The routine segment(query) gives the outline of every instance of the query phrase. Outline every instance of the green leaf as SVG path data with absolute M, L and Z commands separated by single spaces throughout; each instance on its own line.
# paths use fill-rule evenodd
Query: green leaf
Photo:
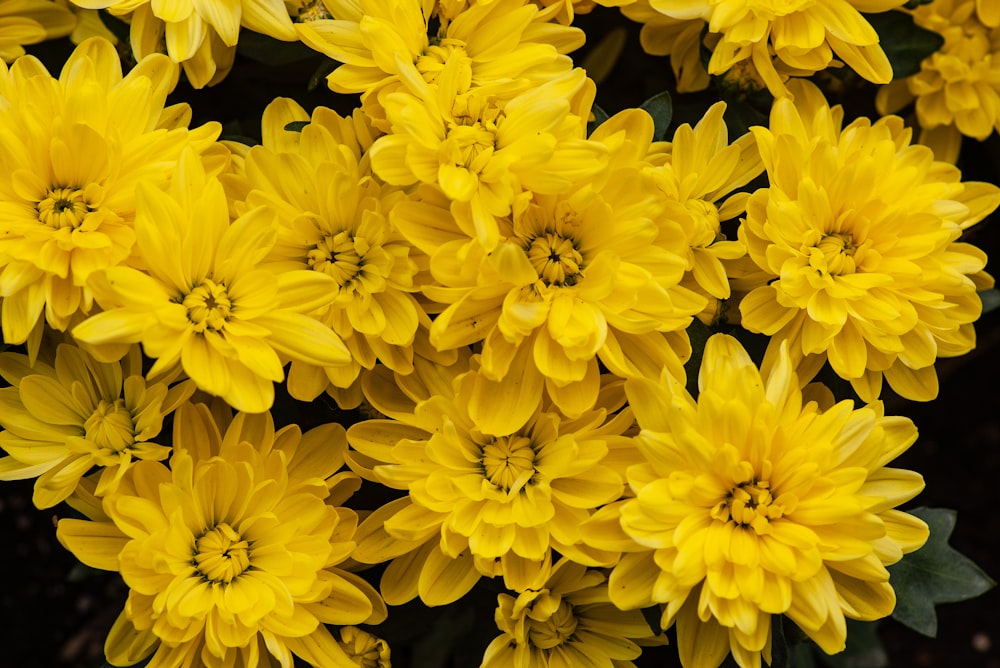
M 666 136 L 666 132 L 670 125 L 673 111 L 671 98 L 668 91 L 664 91 L 647 99 L 639 107 L 646 111 L 652 118 L 654 122 L 654 132 L 653 141 L 663 141 Z
M 593 131 L 608 119 L 609 115 L 598 105 L 594 104 L 591 109 L 594 120 L 587 123 L 587 132 L 588 136 L 593 133 Z
M 662 609 L 660 605 L 655 605 L 640 609 L 642 614 L 653 635 L 660 634 L 662 630 L 661 625 L 662 613 Z
M 925 29 L 916 25 L 911 15 L 903 12 L 891 11 L 877 14 L 865 14 L 864 18 L 869 22 L 879 35 L 881 45 L 893 69 L 893 78 L 898 79 L 914 75 L 920 71 L 922 61 L 940 48 L 944 42 L 944 37 L 933 31 Z
M 790 645 L 786 636 L 785 629 L 785 619 L 783 615 L 774 615 L 771 619 L 771 651 L 772 655 L 771 659 L 770 668 L 792 668 L 796 664 L 791 663 L 792 656 L 790 650 Z
M 303 128 L 310 124 L 310 121 L 293 121 L 288 123 L 284 126 L 284 130 L 294 132 L 301 132 Z
M 848 619 L 846 646 L 844 651 L 834 655 L 827 655 L 815 645 L 815 651 L 823 665 L 833 668 L 884 668 L 889 665 L 889 659 L 877 632 L 878 622 L 867 622 Z
M 108 30 L 124 44 L 130 45 L 130 24 L 125 22 L 121 19 L 111 14 L 107 10 L 99 11 L 99 17 L 101 21 Z
M 319 54 L 300 42 L 285 42 L 244 28 L 240 33 L 237 48 L 239 54 L 265 65 L 285 65 L 301 61 Z
M 1000 307 L 1000 290 L 995 288 L 992 288 L 978 293 L 982 303 L 982 313 L 985 314 Z
M 956 522 L 956 511 L 942 508 L 918 508 L 908 512 L 925 521 L 930 529 L 930 538 L 921 549 L 904 557 L 899 563 L 889 567 L 890 579 L 898 600 L 891 617 L 925 636 L 935 637 L 937 631 L 936 604 L 968 600 L 984 593 L 996 584 L 980 567 L 950 546 L 948 541 Z
M 691 344 L 692 352 L 690 357 L 685 364 L 685 370 L 687 378 L 687 391 L 695 398 L 698 394 L 698 376 L 705 346 L 709 337 L 713 334 L 712 330 L 698 319 L 694 319 L 686 330 Z

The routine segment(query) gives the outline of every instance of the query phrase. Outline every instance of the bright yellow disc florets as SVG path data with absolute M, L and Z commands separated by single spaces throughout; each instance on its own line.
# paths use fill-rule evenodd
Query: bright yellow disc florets
M 37 204 L 38 218 L 40 222 L 55 229 L 68 228 L 76 229 L 81 225 L 86 215 L 92 210 L 85 198 L 83 189 L 68 187 L 53 187 L 48 190 L 46 197 Z
M 84 423 L 87 441 L 94 443 L 100 448 L 109 450 L 116 453 L 121 452 L 135 443 L 135 426 L 132 414 L 127 408 L 123 399 L 117 399 L 112 402 L 101 399 L 91 415 Z
M 535 472 L 534 464 L 536 454 L 529 438 L 518 434 L 500 437 L 482 447 L 482 463 L 484 475 L 492 484 L 508 492 L 519 490 L 529 483 Z
M 582 276 L 584 260 L 573 239 L 554 232 L 548 232 L 530 240 L 526 246 L 528 257 L 540 278 L 546 285 L 555 286 L 574 285 Z
M 229 584 L 250 567 L 250 554 L 249 543 L 241 537 L 239 533 L 226 523 L 220 523 L 197 539 L 195 545 L 192 563 L 203 578 L 214 584 Z
M 219 331 L 223 329 L 233 310 L 233 305 L 225 285 L 209 279 L 205 279 L 183 298 L 182 304 L 188 309 L 188 319 L 194 324 L 196 332 L 201 333 L 206 330 Z

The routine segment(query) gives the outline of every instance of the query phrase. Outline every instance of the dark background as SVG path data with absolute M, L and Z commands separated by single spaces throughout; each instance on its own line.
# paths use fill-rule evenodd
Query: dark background
M 102 665 L 102 642 L 127 593 L 115 574 L 99 572 L 83 567 L 55 541 L 54 524 L 64 507 L 41 512 L 31 506 L 31 481 L 0 483 L 0 668 L 97 668 Z M 1000 577 L 998 496 L 1000 482 L 1000 310 L 985 314 L 977 326 L 978 348 L 964 357 L 938 361 L 942 392 L 935 402 L 916 404 L 887 396 L 887 413 L 910 416 L 921 430 L 918 442 L 893 465 L 922 472 L 927 488 L 910 506 L 950 507 L 959 512 L 951 544 L 978 564 L 995 579 Z M 228 137 L 259 137 L 257 121 L 264 106 L 277 95 L 293 96 L 308 108 L 320 103 L 347 112 L 354 103 L 326 92 L 322 86 L 308 91 L 306 83 L 323 64 L 319 57 L 300 58 L 293 50 L 291 61 L 270 66 L 238 60 L 231 77 L 217 88 L 194 92 L 182 85 L 172 100 L 188 99 L 195 109 L 194 125 L 210 120 L 222 120 Z M 940 606 L 938 637 L 930 640 L 888 619 L 877 628 L 889 667 L 1000 668 L 1000 590 L 995 589 L 974 600 Z M 602 31 L 622 25 L 628 33 L 627 49 L 607 80 L 599 84 L 598 103 L 611 114 L 671 87 L 667 63 L 638 53 L 637 28 L 609 11 L 583 17 L 581 23 L 596 44 Z M 967 180 L 985 180 L 1000 184 L 1000 140 L 995 136 L 983 144 L 967 141 L 960 164 Z M 982 247 L 993 258 L 987 270 L 1000 275 L 1000 219 L 995 216 L 970 230 L 966 239 Z M 872 90 L 848 79 L 843 102 L 850 112 L 871 114 Z M 698 95 L 675 97 L 675 119 L 695 119 L 713 98 Z M 34 49 L 56 72 L 69 47 L 57 42 Z M 671 663 L 672 648 L 650 653 L 651 665 Z M 481 608 L 475 619 L 491 626 L 491 610 Z M 858 668 L 871 668 L 879 663 L 869 658 L 850 664 Z M 456 658 L 454 668 L 473 668 Z M 455 622 L 455 613 L 444 617 Z

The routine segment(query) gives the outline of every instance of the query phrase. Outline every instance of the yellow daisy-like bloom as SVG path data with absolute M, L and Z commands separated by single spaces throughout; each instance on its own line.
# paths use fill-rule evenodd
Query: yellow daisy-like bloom
M 495 618 L 498 628 L 503 632 L 485 650 L 482 668 L 634 668 L 633 660 L 639 657 L 642 648 L 634 640 L 650 641 L 653 633 L 639 610 L 622 611 L 611 603 L 608 592 L 607 576 L 602 573 L 564 559 L 554 566 L 549 577 L 515 596 L 500 593 Z
M 898 80 L 879 90 L 875 101 L 881 114 L 895 113 L 915 100 L 917 120 L 921 128 L 920 141 L 932 147 L 939 159 L 949 162 L 957 160 L 963 135 L 983 140 L 1000 128 L 1000 26 L 989 27 L 976 17 L 972 0 L 939 0 L 917 8 L 912 13 L 917 25 L 941 34 L 945 39 L 942 47 L 922 61 L 920 72 L 903 80 Z
M 428 82 L 436 81 L 446 63 L 455 62 L 470 85 L 503 84 L 495 93 L 509 96 L 528 89 L 572 68 L 572 62 L 565 54 L 583 45 L 585 36 L 579 28 L 547 24 L 548 16 L 529 0 L 496 0 L 471 4 L 437 3 L 433 0 L 323 0 L 333 19 L 295 23 L 303 43 L 342 63 L 326 80 L 332 90 L 342 93 L 362 93 L 366 111 L 379 119 L 377 98 L 399 88 L 400 78 L 417 76 Z M 437 18 L 437 34 L 429 34 L 429 21 Z
M 157 359 L 148 374 L 151 378 L 179 364 L 200 389 L 221 397 L 235 409 L 250 412 L 268 411 L 274 400 L 274 383 L 284 379 L 283 365 L 289 358 L 322 367 L 349 363 L 349 352 L 334 332 L 307 314 L 327 304 L 338 287 L 329 275 L 304 269 L 273 271 L 259 266 L 277 242 L 277 225 L 272 214 L 262 208 L 252 209 L 230 224 L 226 197 L 218 180 L 209 177 L 191 151 L 184 154 L 167 193 L 143 183 L 139 184 L 136 220 L 137 249 L 148 268 L 146 273 L 130 267 L 111 267 L 90 282 L 104 311 L 74 327 L 73 337 L 94 347 L 103 358 L 115 359 L 123 344 L 142 343 L 146 355 Z
M 192 85 L 197 88 L 217 83 L 225 77 L 232 65 L 241 26 L 280 40 L 295 41 L 297 36 L 283 0 L 234 0 L 227 2 L 212 0 L 179 0 L 168 2 L 153 0 L 70 0 L 78 6 L 87 9 L 103 9 L 130 22 L 130 46 L 138 59 L 164 50 L 174 62 L 181 64 Z
M 694 128 L 687 124 L 678 126 L 670 143 L 658 143 L 648 159 L 659 167 L 649 171 L 657 186 L 667 197 L 662 219 L 679 224 L 688 238 L 687 273 L 684 283 L 709 299 L 727 299 L 730 295 L 730 286 L 724 262 L 737 260 L 747 252 L 742 240 L 727 240 L 721 229 L 721 222 L 735 219 L 744 212 L 750 194 L 742 192 L 729 194 L 748 183 L 764 170 L 753 136 L 748 133 L 730 143 L 723 115 L 727 105 L 720 103 L 713 104 Z M 676 231 L 665 222 L 662 234 L 673 235 Z
M 929 533 L 924 522 L 895 508 L 923 490 L 920 474 L 885 466 L 915 442 L 917 430 L 908 418 L 885 416 L 880 402 L 856 410 L 852 402 L 804 398 L 784 348 L 769 377 L 763 378 L 736 339 L 718 333 L 707 342 L 698 380 L 700 392 L 696 402 L 674 377 L 626 380 L 626 393 L 642 430 L 635 441 L 646 462 L 628 468 L 627 478 L 634 497 L 602 509 L 583 529 L 587 543 L 625 551 L 609 577 L 610 600 L 625 610 L 663 603 L 662 626 L 676 625 L 678 651 L 684 667 L 715 668 L 731 653 L 742 668 L 759 668 L 762 658 L 770 664 L 771 615 L 785 615 L 828 654 L 844 650 L 847 618 L 870 621 L 889 615 L 896 601 L 886 567 L 923 545 Z
M 842 108 L 830 108 L 818 89 L 803 81 L 794 82 L 795 104 L 786 99 L 775 102 L 769 128 L 753 127 L 771 185 L 752 194 L 740 232 L 755 263 L 771 275 L 771 282 L 750 292 L 740 304 L 743 327 L 770 336 L 766 367 L 784 341 L 804 383 L 813 377 L 826 359 L 837 375 L 850 381 L 864 402 L 878 398 L 884 377 L 898 394 L 923 402 L 937 396 L 936 357 L 963 355 L 976 345 L 973 324 L 983 308 L 977 291 L 992 286 L 992 278 L 983 271 L 987 256 L 978 248 L 958 241 L 962 231 L 985 217 L 1000 204 L 1000 189 L 991 184 L 961 181 L 961 172 L 951 165 L 935 161 L 929 148 L 910 144 L 910 134 L 899 117 L 885 117 L 873 124 L 863 117 L 842 128 Z
M 32 56 L 20 58 L 9 70 L 0 63 L 0 256 L 0 286 L 3 338 L 8 343 L 24 343 L 33 334 L 30 350 L 37 350 L 43 322 L 58 330 L 66 330 L 77 315 L 91 310 L 94 296 L 85 283 L 93 272 L 127 262 L 134 245 L 135 190 L 139 182 L 165 187 L 183 150 L 189 146 L 207 157 L 219 151 L 211 148 L 222 126 L 213 122 L 189 131 L 190 109 L 186 104 L 164 108 L 164 100 L 177 81 L 178 71 L 165 56 L 148 56 L 123 78 L 118 54 L 109 42 L 95 37 L 82 43 L 72 52 L 57 81 Z
M 95 493 L 102 496 L 112 491 L 135 460 L 165 460 L 171 449 L 152 441 L 159 435 L 164 418 L 191 395 L 195 388 L 187 382 L 168 388 L 168 382 L 149 383 L 142 375 L 139 348 L 132 348 L 121 363 L 100 363 L 75 346 L 60 343 L 53 359 L 46 362 L 37 359 L 32 367 L 26 355 L 11 353 L 0 354 L 0 374 L 11 386 L 0 390 L 0 447 L 10 455 L 0 459 L 0 481 L 37 477 L 33 501 L 38 508 L 52 507 L 72 494 L 82 478 L 95 467 L 102 468 Z
M 346 444 L 343 428 L 335 424 L 322 425 L 304 434 L 293 424 L 276 431 L 270 415 L 238 415 L 223 433 L 206 405 L 188 403 L 177 409 L 174 428 L 174 451 L 169 468 L 158 462 L 141 462 L 131 467 L 115 493 L 105 498 L 101 507 L 87 508 L 93 521 L 64 519 L 58 523 L 57 538 L 84 563 L 95 568 L 119 572 L 130 590 L 126 605 L 108 635 L 104 649 L 111 664 L 128 667 L 152 655 L 151 664 L 163 668 L 291 666 L 295 655 L 312 665 L 334 668 L 357 668 L 324 624 L 378 623 L 386 617 L 386 607 L 370 584 L 341 567 L 355 546 L 356 512 L 340 506 L 360 485 L 356 475 L 341 471 Z
M 10 62 L 25 54 L 23 46 L 65 36 L 72 32 L 77 21 L 70 11 L 50 0 L 0 0 L 0 60 Z
M 619 384 L 607 384 L 598 405 L 576 420 L 566 419 L 549 405 L 538 408 L 521 430 L 500 437 L 484 432 L 469 415 L 468 402 L 477 374 L 424 362 L 411 376 L 393 378 L 388 372 L 371 374 L 362 381 L 370 404 L 389 418 L 364 421 L 349 427 L 348 438 L 353 450 L 347 462 L 365 477 L 408 494 L 377 509 L 360 525 L 354 559 L 364 563 L 391 562 L 381 578 L 381 592 L 390 605 L 402 604 L 418 596 L 428 606 L 444 605 L 460 599 L 482 577 L 503 576 L 509 589 L 522 590 L 550 571 L 552 550 L 589 566 L 610 565 L 610 555 L 578 543 L 578 527 L 596 508 L 619 498 L 624 484 L 608 453 L 629 445 L 620 435 L 633 424 L 628 410 L 612 415 L 625 402 Z
M 436 87 L 418 80 L 412 93 L 394 92 L 384 100 L 391 133 L 376 140 L 370 152 L 374 173 L 390 184 L 408 186 L 419 183 L 437 186 L 452 203 L 452 213 L 468 235 L 477 239 L 487 251 L 493 250 L 499 239 L 498 217 L 509 215 L 516 197 L 526 190 L 551 194 L 566 189 L 574 178 L 595 173 L 603 167 L 604 145 L 582 139 L 596 87 L 582 69 L 571 70 L 503 103 L 487 89 L 467 87 L 453 61 L 443 71 Z
M 354 626 L 346 626 L 340 629 L 340 637 L 338 641 L 341 647 L 359 668 L 391 668 L 390 649 L 385 641 L 373 635 Z
M 879 36 L 859 12 L 880 13 L 901 6 L 907 0 L 794 0 L 787 2 L 762 0 L 648 0 L 653 9 L 676 20 L 702 19 L 707 22 L 709 32 L 719 34 L 721 38 L 713 49 L 708 68 L 709 74 L 722 74 L 739 63 L 749 60 L 774 96 L 786 95 L 787 91 L 772 57 L 795 70 L 812 73 L 829 67 L 836 56 L 864 78 L 875 83 L 888 83 L 892 78 L 892 68 L 879 43 Z
M 311 116 L 290 99 L 278 99 L 264 111 L 264 145 L 251 148 L 246 156 L 247 206 L 265 205 L 277 213 L 279 224 L 278 241 L 265 263 L 278 270 L 308 269 L 331 277 L 336 282 L 327 304 L 312 315 L 331 328 L 343 339 L 351 353 L 350 364 L 324 368 L 293 362 L 289 377 L 289 392 L 300 400 L 312 400 L 332 383 L 335 388 L 348 388 L 363 368 L 372 369 L 377 361 L 404 374 L 412 370 L 413 345 L 419 322 L 429 328 L 430 322 L 416 298 L 419 272 L 426 271 L 427 260 L 390 226 L 386 213 L 405 196 L 399 187 L 384 185 L 372 177 L 366 150 L 371 144 L 373 132 L 360 115 L 346 120 L 327 108 L 317 108 Z M 283 130 L 287 122 L 310 122 L 299 132 Z
M 599 126 L 589 141 L 608 149 L 607 169 L 599 176 L 582 179 L 563 193 L 520 201 L 511 220 L 502 220 L 500 241 L 492 252 L 470 245 L 464 231 L 452 225 L 431 200 L 401 203 L 390 216 L 408 238 L 431 257 L 431 271 L 438 285 L 424 286 L 426 296 L 448 306 L 436 318 L 430 330 L 430 342 L 441 350 L 482 342 L 482 375 L 469 407 L 479 426 L 497 434 L 513 432 L 531 414 L 543 389 L 566 415 L 574 416 L 590 409 L 598 393 L 600 363 L 617 376 L 657 375 L 664 366 L 681 379 L 690 347 L 684 330 L 707 303 L 706 296 L 680 284 L 689 269 L 718 293 L 727 285 L 717 256 L 733 251 L 733 242 L 718 242 L 716 200 L 761 169 L 750 136 L 729 147 L 720 104 L 695 130 L 684 126 L 667 153 L 650 154 L 654 123 L 643 110 L 623 112 Z M 738 199 L 721 209 L 727 216 L 741 209 Z

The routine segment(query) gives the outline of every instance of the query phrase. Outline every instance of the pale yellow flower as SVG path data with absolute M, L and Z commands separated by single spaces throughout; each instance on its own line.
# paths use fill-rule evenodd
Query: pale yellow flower
M 63 331 L 93 309 L 93 294 L 86 282 L 94 272 L 132 261 L 137 184 L 166 187 L 182 152 L 189 147 L 215 171 L 226 160 L 224 148 L 213 143 L 222 127 L 214 121 L 188 131 L 191 110 L 186 103 L 164 107 L 166 97 L 178 80 L 178 70 L 164 55 L 150 55 L 124 76 L 115 46 L 100 38 L 92 38 L 78 45 L 55 80 L 38 60 L 30 56 L 19 58 L 10 69 L 0 63 L 0 217 L 4 224 L 0 239 L 0 288 L 3 336 L 8 344 L 29 341 L 29 353 L 37 349 L 43 323 Z
M 931 400 L 937 395 L 938 385 L 934 364 L 938 357 L 963 355 L 975 345 L 974 323 L 983 309 L 977 292 L 992 285 L 992 278 L 983 271 L 987 257 L 978 247 L 959 241 L 963 231 L 983 219 L 1000 204 L 1000 189 L 990 183 L 964 182 L 955 166 L 935 161 L 929 148 L 910 144 L 910 134 L 899 117 L 885 117 L 874 123 L 862 117 L 843 127 L 843 109 L 829 105 L 814 85 L 799 80 L 789 83 L 796 100 L 778 100 L 772 110 L 769 128 L 753 127 L 771 185 L 751 195 L 740 233 L 754 262 L 771 276 L 770 282 L 751 291 L 740 303 L 743 327 L 770 336 L 765 366 L 771 363 L 784 342 L 804 383 L 826 362 L 866 401 L 878 399 L 884 378 L 897 393 L 914 400 Z
M 894 509 L 923 490 L 923 478 L 914 472 L 886 467 L 917 439 L 916 427 L 907 418 L 884 416 L 881 403 L 855 409 L 851 401 L 817 403 L 802 395 L 784 344 L 770 375 L 762 377 L 738 341 L 719 333 L 707 341 L 699 375 L 696 401 L 674 377 L 626 380 L 626 393 L 642 430 L 635 440 L 645 461 L 627 468 L 628 483 L 634 496 L 601 509 L 582 528 L 587 544 L 624 552 L 609 578 L 610 600 L 622 609 L 636 609 L 662 603 L 661 627 L 675 626 L 681 663 L 687 668 L 717 668 L 730 652 L 742 668 L 760 668 L 762 659 L 770 664 L 772 616 L 783 615 L 828 654 L 844 650 L 847 618 L 871 621 L 891 614 L 896 600 L 886 567 L 925 544 L 929 529 L 920 519 Z
M 358 487 L 358 476 L 340 470 L 346 446 L 343 428 L 335 424 L 322 425 L 303 434 L 295 424 L 276 431 L 270 415 L 237 415 L 227 427 L 221 429 L 205 404 L 183 404 L 176 414 L 170 467 L 149 460 L 133 466 L 104 504 L 86 507 L 91 520 L 63 519 L 58 524 L 57 538 L 86 565 L 120 573 L 129 590 L 128 601 L 108 635 L 104 649 L 110 663 L 127 667 L 151 656 L 151 664 L 167 668 L 217 668 L 236 666 L 291 666 L 295 656 L 313 665 L 331 668 L 358 668 L 326 626 L 381 622 L 386 616 L 386 607 L 372 586 L 343 567 L 355 545 L 356 513 L 342 505 Z
M 919 140 L 934 149 L 938 159 L 954 163 L 958 157 L 963 135 L 982 141 L 1000 128 L 1000 25 L 989 26 L 977 18 L 973 8 L 973 0 L 938 0 L 919 7 L 912 12 L 915 24 L 943 35 L 944 45 L 922 61 L 920 72 L 910 77 L 893 82 L 877 91 L 876 104 L 880 114 L 894 113 L 915 101 L 916 116 L 921 129 Z M 991 3 L 993 7 L 1000 8 L 1000 3 Z

